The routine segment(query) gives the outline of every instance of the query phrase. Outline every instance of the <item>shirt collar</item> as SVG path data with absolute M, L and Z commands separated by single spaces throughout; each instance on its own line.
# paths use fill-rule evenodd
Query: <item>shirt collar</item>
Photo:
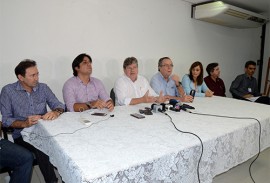
M 161 78 L 165 81 L 166 81 L 164 77 L 161 73 L 160 70 L 158 73 Z M 172 75 L 170 75 L 168 79 L 168 83 L 171 79 Z
M 220 82 L 218 81 L 220 80 L 218 76 L 216 79 L 216 81 L 210 76 L 208 76 L 212 81 L 216 82 Z
M 139 75 L 137 75 L 137 79 L 133 82 L 124 72 L 124 77 L 128 79 L 130 82 L 135 83 L 138 79 Z
M 249 75 L 245 73 L 245 77 L 249 79 L 253 79 L 253 76 L 249 77 Z
M 17 90 L 19 90 L 26 91 L 23 87 L 19 81 L 18 80 L 16 86 L 17 84 L 16 89 Z M 34 93 L 38 88 L 39 84 L 38 82 L 37 87 L 36 85 L 33 89 Z
M 79 83 L 84 84 L 83 81 L 78 77 L 80 76 L 76 76 L 76 79 Z M 88 83 L 92 82 L 91 81 L 91 77 L 89 77 L 89 82 Z

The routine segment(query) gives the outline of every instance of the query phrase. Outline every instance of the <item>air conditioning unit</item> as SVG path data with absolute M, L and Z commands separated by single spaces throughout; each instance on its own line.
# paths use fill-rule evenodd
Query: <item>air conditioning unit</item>
M 230 27 L 235 28 L 252 28 L 259 27 L 266 23 L 269 19 L 262 15 L 243 9 L 238 7 L 227 4 L 221 1 L 212 1 L 212 2 L 197 4 L 192 5 L 192 18 L 194 18 L 203 21 Z

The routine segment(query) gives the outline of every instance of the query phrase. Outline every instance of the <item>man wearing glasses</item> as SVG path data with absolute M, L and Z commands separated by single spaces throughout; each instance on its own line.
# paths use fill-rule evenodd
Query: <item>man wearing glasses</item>
M 183 102 L 191 102 L 193 101 L 193 97 L 189 95 L 186 95 L 179 81 L 179 76 L 172 74 L 173 68 L 173 64 L 172 60 L 168 57 L 164 57 L 159 59 L 158 66 L 158 72 L 152 78 L 150 82 L 151 87 L 153 88 L 156 93 L 158 93 L 162 92 L 167 101 L 168 100 L 173 99 L 182 101 Z

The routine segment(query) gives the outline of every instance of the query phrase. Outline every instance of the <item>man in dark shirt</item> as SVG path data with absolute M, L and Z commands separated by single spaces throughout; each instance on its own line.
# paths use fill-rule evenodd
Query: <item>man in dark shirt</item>
M 204 78 L 204 80 L 206 84 L 211 91 L 213 91 L 215 96 L 221 96 L 225 97 L 225 86 L 223 81 L 220 77 L 219 79 L 220 73 L 220 69 L 218 63 L 211 63 L 207 65 L 206 70 L 208 74 L 208 76 Z
M 253 77 L 254 74 L 256 69 L 256 63 L 253 61 L 247 61 L 245 65 L 245 73 L 237 76 L 235 80 L 232 83 L 230 88 L 230 92 L 231 92 L 234 98 L 250 100 L 252 101 L 252 97 L 254 99 L 253 97 L 258 97 L 257 99 L 255 98 L 255 102 L 260 103 L 268 104 L 269 106 L 269 97 L 265 96 L 261 96 L 258 89 L 257 82 L 256 78 Z

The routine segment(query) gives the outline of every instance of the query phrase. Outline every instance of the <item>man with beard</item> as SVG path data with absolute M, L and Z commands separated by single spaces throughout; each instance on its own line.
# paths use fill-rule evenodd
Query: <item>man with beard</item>
M 254 74 L 256 69 L 256 63 L 253 61 L 247 61 L 245 65 L 245 73 L 237 76 L 235 80 L 232 83 L 230 88 L 230 92 L 231 92 L 234 98 L 242 99 L 247 100 L 253 101 L 259 103 L 268 104 L 269 106 L 269 101 L 270 101 L 269 97 L 265 96 L 261 96 L 258 89 L 257 82 L 256 78 L 253 77 Z

